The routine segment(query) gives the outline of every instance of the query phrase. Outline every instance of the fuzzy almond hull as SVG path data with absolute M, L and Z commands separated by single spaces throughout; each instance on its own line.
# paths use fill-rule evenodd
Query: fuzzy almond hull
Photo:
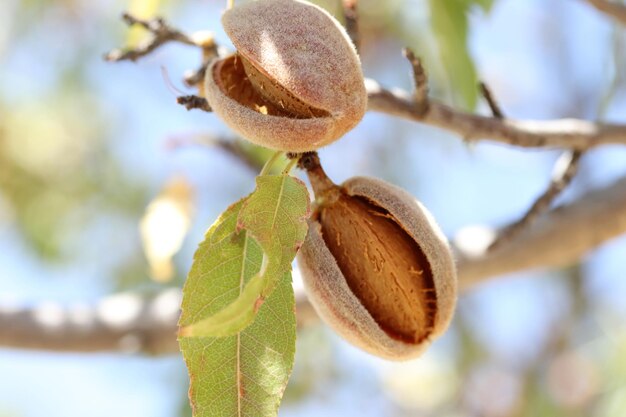
M 426 338 L 418 343 L 408 343 L 391 338 L 378 324 L 350 289 L 335 259 L 325 243 L 320 224 L 314 220 L 310 221 L 309 232 L 297 258 L 309 299 L 322 319 L 346 340 L 368 352 L 380 357 L 393 360 L 407 360 L 421 355 L 431 342 L 446 330 L 453 316 L 457 295 L 457 279 L 453 258 L 445 237 L 428 211 L 410 195 L 397 187 L 377 179 L 358 177 L 345 182 L 342 187 L 348 195 L 365 197 L 390 213 L 405 230 L 419 245 L 431 266 L 437 301 L 437 311 L 433 328 Z
M 213 77 L 214 72 L 222 60 L 217 60 L 208 68 L 205 80 L 205 94 L 208 102 L 215 113 L 232 129 L 251 142 L 268 148 L 291 152 L 305 152 L 315 150 L 331 143 L 338 139 L 358 124 L 365 111 L 365 105 L 360 109 L 354 109 L 357 113 L 333 115 L 326 117 L 296 118 L 264 114 L 244 105 L 227 95 Z

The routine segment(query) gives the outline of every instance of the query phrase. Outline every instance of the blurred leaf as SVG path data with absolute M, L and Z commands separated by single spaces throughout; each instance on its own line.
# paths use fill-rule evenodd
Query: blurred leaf
M 225 294 L 238 288 L 239 295 L 227 305 L 216 311 L 188 320 L 190 316 L 182 314 L 180 335 L 187 337 L 203 337 L 208 336 L 223 337 L 235 334 L 251 324 L 260 306 L 271 293 L 281 278 L 291 270 L 291 264 L 306 235 L 309 198 L 306 186 L 299 179 L 286 175 L 267 175 L 257 177 L 257 189 L 242 202 L 234 232 L 243 235 L 244 245 L 236 245 L 233 240 L 226 242 L 213 240 L 209 235 L 196 253 L 193 265 L 184 290 L 184 296 L 190 303 L 203 309 L 207 304 L 207 300 L 194 297 L 195 292 L 189 290 L 188 286 L 201 279 L 216 287 Z M 243 288 L 239 282 L 234 288 L 225 288 L 220 281 L 227 275 L 241 276 L 241 262 L 232 263 L 232 259 L 246 258 L 248 244 L 252 240 L 259 244 L 263 252 L 263 258 L 254 276 L 249 279 Z
M 257 316 L 253 323 L 238 334 L 224 338 L 202 337 L 186 337 L 180 339 L 180 344 L 190 375 L 190 398 L 195 416 L 235 415 L 242 416 L 271 416 L 275 415 L 292 369 L 295 349 L 295 304 L 290 273 L 284 271 L 276 289 L 259 308 Z M 261 271 L 264 255 L 262 247 L 251 237 L 251 232 L 238 228 L 238 216 L 249 197 L 228 208 L 209 230 L 194 257 L 194 262 L 184 289 L 180 325 L 184 326 L 221 311 L 238 298 L 250 281 Z M 267 211 L 266 207 L 259 207 L 259 216 Z M 248 207 L 256 207 L 254 200 Z M 281 206 L 270 201 L 276 208 Z
M 161 4 L 161 0 L 129 0 L 128 11 L 131 15 L 140 18 L 147 19 L 155 17 L 156 14 Z M 143 28 L 138 26 L 134 26 L 129 29 L 127 37 L 127 48 L 135 48 L 149 33 Z
M 477 87 L 478 81 L 475 68 L 467 47 L 468 23 L 467 14 L 472 4 L 477 4 L 486 10 L 491 6 L 491 0 L 430 0 L 431 24 L 438 43 L 441 60 L 447 73 L 448 82 L 455 97 L 460 97 L 464 107 L 470 110 L 474 109 L 478 98 L 478 91 Z
M 140 224 L 140 229 L 144 251 L 150 267 L 152 279 L 161 282 L 170 281 L 174 275 L 173 257 L 180 249 L 190 227 L 193 208 L 192 202 L 193 190 L 187 180 L 181 177 L 175 177 L 168 182 L 157 196 L 148 206 Z

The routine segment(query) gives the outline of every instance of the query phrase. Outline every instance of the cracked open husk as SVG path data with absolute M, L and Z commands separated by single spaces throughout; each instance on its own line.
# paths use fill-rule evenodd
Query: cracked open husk
M 237 50 L 235 54 L 214 61 L 207 70 L 205 78 L 205 95 L 212 109 L 234 130 L 255 144 L 279 150 L 301 152 L 313 150 L 333 142 L 350 130 L 361 120 L 366 109 L 367 97 L 359 59 L 352 43 L 341 25 L 323 9 L 304 1 L 292 0 L 263 0 L 240 5 L 226 11 L 222 18 L 224 28 Z
M 431 342 L 446 330 L 452 318 L 457 298 L 457 281 L 454 261 L 446 239 L 428 211 L 408 193 L 386 182 L 371 178 L 355 177 L 340 186 L 331 185 L 317 186 L 316 197 L 318 205 L 309 223 L 309 233 L 298 255 L 298 262 L 309 299 L 322 319 L 346 340 L 372 354 L 392 360 L 406 360 L 420 355 Z M 316 173 L 308 173 L 315 190 Z

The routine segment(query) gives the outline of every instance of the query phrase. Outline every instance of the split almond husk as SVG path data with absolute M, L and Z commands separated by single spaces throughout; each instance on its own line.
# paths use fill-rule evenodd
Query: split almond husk
M 207 70 L 205 78 L 205 95 L 211 107 L 230 127 L 255 144 L 279 150 L 301 152 L 313 150 L 333 142 L 350 130 L 360 121 L 366 111 L 367 97 L 359 59 L 353 44 L 340 24 L 324 10 L 308 2 L 295 0 L 263 0 L 237 6 L 225 12 L 222 19 L 223 27 L 238 51 L 233 55 L 214 61 Z
M 352 178 L 339 187 L 333 184 L 326 178 L 321 168 L 308 172 L 316 194 L 317 205 L 309 225 L 309 233 L 298 255 L 298 262 L 309 299 L 323 320 L 349 342 L 375 355 L 392 360 L 406 360 L 420 355 L 432 341 L 446 330 L 452 318 L 457 298 L 457 280 L 453 257 L 445 237 L 426 208 L 402 189 L 377 179 L 360 177 Z

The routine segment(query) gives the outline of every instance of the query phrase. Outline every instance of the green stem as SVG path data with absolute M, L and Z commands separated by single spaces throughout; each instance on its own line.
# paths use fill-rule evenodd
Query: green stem
M 261 176 L 266 175 L 269 173 L 272 167 L 277 160 L 283 155 L 283 151 L 277 151 L 269 158 L 263 167 L 259 175 Z
M 283 175 L 288 175 L 296 165 L 298 163 L 299 157 L 297 158 L 292 158 L 283 171 Z

